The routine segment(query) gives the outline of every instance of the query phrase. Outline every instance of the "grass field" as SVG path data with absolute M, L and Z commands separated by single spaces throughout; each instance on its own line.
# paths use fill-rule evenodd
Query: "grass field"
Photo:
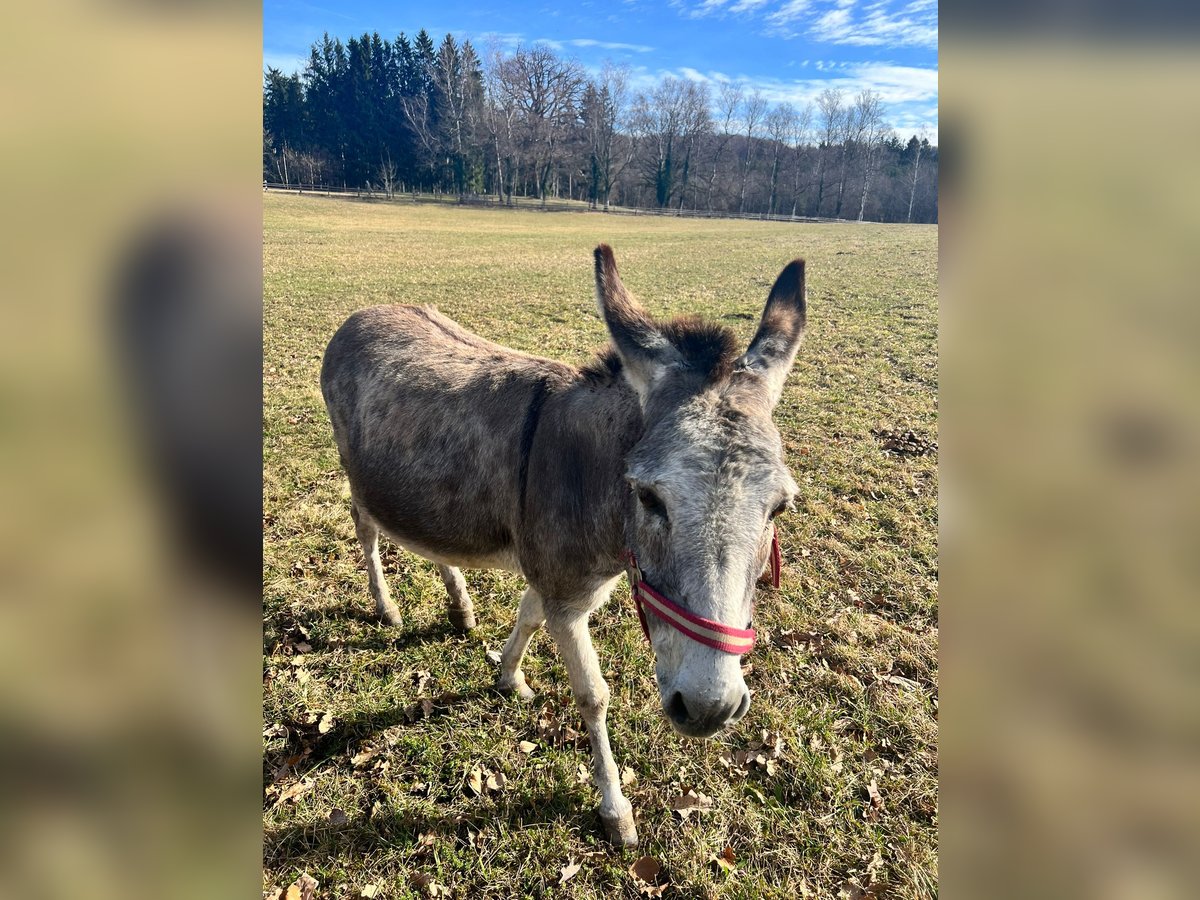
M 654 857 L 668 897 L 931 897 L 937 894 L 937 229 L 931 226 L 803 225 L 457 209 L 268 194 L 264 199 L 264 892 L 287 887 L 304 873 L 320 882 L 317 897 L 639 897 L 643 888 L 628 870 L 640 856 Z M 606 340 L 593 303 L 591 250 L 600 240 L 613 244 L 626 286 L 657 316 L 693 312 L 725 322 L 748 342 L 770 285 L 784 263 L 798 255 L 809 261 L 808 335 L 775 416 L 802 496 L 778 524 L 785 562 L 782 588 L 760 590 L 756 619 L 760 644 L 745 660 L 755 703 L 733 732 L 703 744 L 677 737 L 660 711 L 652 660 L 623 586 L 593 619 L 593 636 L 612 691 L 610 734 L 643 842 L 635 852 L 613 849 L 596 814 L 597 792 L 586 776 L 589 754 L 560 659 L 544 631 L 535 638 L 524 667 L 538 698 L 528 704 L 492 692 L 496 669 L 487 652 L 500 649 L 512 625 L 522 582 L 502 572 L 466 571 L 481 625 L 467 637 L 451 631 L 444 617 L 445 592 L 433 566 L 384 542 L 384 565 L 406 623 L 400 630 L 376 623 L 318 382 L 321 354 L 334 329 L 356 308 L 387 302 L 430 304 L 490 340 L 572 363 L 582 362 Z

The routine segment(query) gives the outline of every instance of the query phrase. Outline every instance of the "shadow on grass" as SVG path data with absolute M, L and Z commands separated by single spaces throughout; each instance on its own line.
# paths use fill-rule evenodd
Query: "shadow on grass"
M 436 697 L 418 699 L 408 703 L 381 710 L 365 711 L 341 717 L 335 730 L 327 734 L 314 733 L 314 725 L 290 721 L 286 722 L 292 737 L 287 746 L 268 755 L 263 772 L 265 789 L 272 783 L 275 767 L 279 762 L 290 757 L 297 758 L 286 774 L 287 779 L 302 778 L 314 769 L 340 755 L 345 755 L 369 742 L 372 737 L 399 726 L 409 726 L 420 730 L 428 720 L 440 718 L 457 706 L 478 700 L 491 699 L 497 709 L 513 701 L 490 685 L 482 685 L 459 692 L 446 692 Z
M 265 867 L 275 870 L 320 865 L 336 854 L 351 851 L 374 852 L 385 848 L 402 852 L 410 851 L 415 858 L 422 853 L 418 839 L 421 834 L 431 834 L 442 840 L 454 840 L 466 845 L 469 831 L 493 830 L 498 823 L 504 823 L 512 830 L 557 823 L 572 829 L 581 825 L 600 839 L 604 839 L 604 828 L 595 809 L 580 808 L 579 793 L 570 786 L 563 785 L 538 795 L 528 795 L 511 804 L 481 804 L 477 810 L 465 814 L 455 804 L 440 810 L 428 801 L 416 801 L 412 805 L 360 814 L 340 824 L 327 822 L 269 827 L 264 830 L 263 861 Z

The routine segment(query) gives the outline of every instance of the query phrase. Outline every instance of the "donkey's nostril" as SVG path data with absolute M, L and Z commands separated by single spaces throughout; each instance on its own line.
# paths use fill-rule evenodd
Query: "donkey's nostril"
M 676 691 L 664 706 L 665 711 L 670 718 L 677 723 L 681 724 L 687 721 L 689 717 L 689 713 L 682 694 Z
M 749 691 L 745 691 L 743 695 L 740 703 L 731 718 L 732 723 L 738 721 L 745 715 L 749 708 L 751 701 L 751 696 Z

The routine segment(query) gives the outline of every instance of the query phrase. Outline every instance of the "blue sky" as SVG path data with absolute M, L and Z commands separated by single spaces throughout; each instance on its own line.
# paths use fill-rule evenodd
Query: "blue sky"
M 890 121 L 905 138 L 924 125 L 936 143 L 938 90 L 937 0 L 588 0 L 567 4 L 509 2 L 486 6 L 461 0 L 415 0 L 405 3 L 356 0 L 327 5 L 269 0 L 264 3 L 264 63 L 290 72 L 302 68 L 310 45 L 325 32 L 343 38 L 375 30 L 388 39 L 425 28 L 437 43 L 447 32 L 472 41 L 482 55 L 492 43 L 507 51 L 520 44 L 547 43 L 595 71 L 607 59 L 630 66 L 633 91 L 647 90 L 664 74 L 714 83 L 726 80 L 741 81 L 762 91 L 772 103 L 787 100 L 801 105 L 831 84 L 851 94 L 867 87 L 882 95 Z

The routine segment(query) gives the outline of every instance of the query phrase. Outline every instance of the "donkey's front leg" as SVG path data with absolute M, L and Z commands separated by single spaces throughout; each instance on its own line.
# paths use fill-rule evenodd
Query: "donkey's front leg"
M 569 619 L 548 618 L 547 627 L 557 644 L 567 668 L 573 693 L 589 733 L 593 759 L 593 776 L 602 797 L 599 813 L 611 840 L 630 846 L 637 845 L 637 834 L 631 805 L 621 792 L 619 774 L 610 749 L 606 720 L 610 691 L 604 679 L 589 633 L 586 613 Z

